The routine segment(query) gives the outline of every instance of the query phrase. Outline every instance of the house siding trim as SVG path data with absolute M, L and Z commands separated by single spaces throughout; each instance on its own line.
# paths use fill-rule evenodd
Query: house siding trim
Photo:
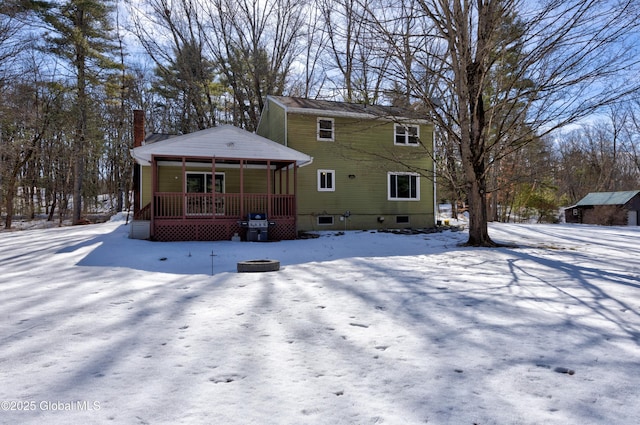
M 270 101 L 284 109 L 285 115 L 292 114 L 333 117 L 361 119 L 368 120 L 381 120 L 391 122 L 414 123 L 424 125 L 432 125 L 431 121 L 425 118 L 413 118 L 388 114 L 380 114 L 356 112 L 339 111 L 328 109 L 322 109 L 302 107 L 292 107 L 288 106 L 271 96 L 267 96 L 267 100 Z

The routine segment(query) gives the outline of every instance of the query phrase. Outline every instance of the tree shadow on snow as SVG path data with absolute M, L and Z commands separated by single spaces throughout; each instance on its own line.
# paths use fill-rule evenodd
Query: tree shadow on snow
M 428 239 L 423 235 L 398 235 L 383 233 L 375 234 L 381 240 L 371 244 L 370 232 L 348 232 L 346 236 L 339 233 L 329 233 L 316 239 L 294 240 L 265 243 L 261 242 L 237 242 L 225 241 L 203 242 L 157 242 L 128 239 L 128 226 L 123 225 L 108 233 L 102 234 L 61 249 L 58 253 L 71 252 L 84 248 L 95 246 L 77 265 L 81 266 L 102 267 L 122 267 L 144 271 L 179 274 L 216 274 L 224 272 L 237 272 L 237 262 L 258 259 L 272 259 L 280 261 L 282 266 L 329 261 L 358 257 L 376 257 L 411 256 L 460 249 L 456 246 L 464 236 L 452 233 L 437 234 L 437 239 Z

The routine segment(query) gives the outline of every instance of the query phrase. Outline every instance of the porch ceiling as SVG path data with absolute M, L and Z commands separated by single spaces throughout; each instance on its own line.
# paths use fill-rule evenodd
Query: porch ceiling
M 250 132 L 228 125 L 217 127 L 175 137 L 154 143 L 141 146 L 131 150 L 131 154 L 140 165 L 150 165 L 153 157 L 167 159 L 173 159 L 184 158 L 189 161 L 200 162 L 210 162 L 213 157 L 217 163 L 237 164 L 241 160 L 254 165 L 266 165 L 267 161 L 282 165 L 294 163 L 299 166 L 303 166 L 312 162 L 313 158 L 307 155 Z
M 267 160 L 249 160 L 245 158 L 224 158 L 214 157 L 215 163 L 217 169 L 240 169 L 240 161 L 242 161 L 242 168 L 247 169 L 267 169 Z M 160 157 L 153 155 L 156 162 L 159 166 L 182 167 L 182 160 L 185 159 L 185 166 L 190 167 L 196 167 L 211 166 L 212 162 L 212 157 L 195 158 L 187 157 Z M 290 166 L 296 162 L 294 161 L 270 160 L 270 169 L 276 170 Z

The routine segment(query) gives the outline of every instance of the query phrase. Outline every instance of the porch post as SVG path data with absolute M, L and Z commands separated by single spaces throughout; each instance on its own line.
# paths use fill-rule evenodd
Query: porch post
M 289 171 L 291 167 L 291 165 L 295 166 L 295 163 L 292 163 L 292 164 L 286 167 L 286 192 L 288 196 L 290 193 L 290 187 L 289 182 L 290 178 Z
M 296 227 L 296 235 L 297 233 L 297 173 L 298 167 L 296 163 L 295 162 L 291 165 L 293 165 L 293 171 L 294 169 L 293 176 L 293 192 L 294 198 L 293 196 L 292 214 L 294 218 L 294 222 Z M 289 184 L 289 180 L 287 177 L 287 185 Z
M 217 209 L 216 202 L 216 170 L 215 157 L 212 157 L 212 189 L 212 219 L 216 218 Z
M 185 157 L 182 157 L 182 190 L 181 188 L 182 194 L 183 203 L 182 210 L 182 219 L 185 219 L 187 210 L 188 203 L 186 191 L 186 161 Z
M 152 193 L 151 193 L 150 216 L 150 239 L 154 240 L 155 230 L 155 213 L 157 185 L 157 162 L 154 155 L 152 155 L 151 160 L 152 181 L 151 188 Z
M 272 215 L 272 197 L 271 188 L 272 184 L 271 177 L 271 161 L 267 159 L 267 168 L 266 166 L 267 172 L 267 216 L 269 219 Z
M 240 165 L 239 163 L 240 169 L 240 217 L 242 220 L 244 216 L 245 218 L 244 205 L 245 201 L 244 196 L 244 160 L 240 158 Z

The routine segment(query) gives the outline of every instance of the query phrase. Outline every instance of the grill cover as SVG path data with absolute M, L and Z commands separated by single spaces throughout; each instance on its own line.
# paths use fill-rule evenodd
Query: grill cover
M 248 220 L 267 220 L 267 215 L 262 213 L 249 213 L 248 218 Z

